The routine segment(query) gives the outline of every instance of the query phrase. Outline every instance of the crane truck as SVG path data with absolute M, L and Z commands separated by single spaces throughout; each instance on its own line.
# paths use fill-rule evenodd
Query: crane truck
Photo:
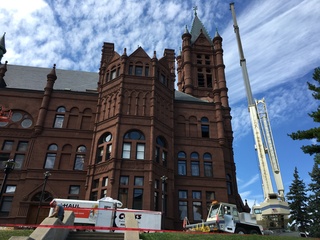
M 240 59 L 240 64 L 244 81 L 248 103 L 248 107 L 249 111 L 255 143 L 255 147 L 257 152 L 262 181 L 262 185 L 264 197 L 264 201 L 258 206 L 252 206 L 253 213 L 256 217 L 257 223 L 262 225 L 264 229 L 283 229 L 287 223 L 290 212 L 288 204 L 285 199 L 282 178 L 273 138 L 265 100 L 254 100 L 252 93 L 243 50 L 242 46 L 234 8 L 234 3 L 230 3 L 230 9 L 232 13 L 234 31 L 235 31 Z M 274 191 L 269 170 L 269 163 L 272 169 L 277 192 Z M 267 157 L 270 160 L 268 165 Z
M 201 223 L 193 224 L 185 224 L 185 230 L 188 231 L 216 232 L 234 233 L 241 234 L 263 234 L 263 230 L 262 226 L 257 224 L 255 220 L 250 213 L 242 212 L 238 212 L 236 205 L 227 203 L 219 202 L 215 200 L 211 204 L 206 221 Z

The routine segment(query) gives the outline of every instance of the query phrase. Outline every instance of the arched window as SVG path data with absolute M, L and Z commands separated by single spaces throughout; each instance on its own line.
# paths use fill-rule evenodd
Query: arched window
M 194 176 L 200 176 L 200 169 L 199 154 L 197 152 L 193 152 L 190 154 L 191 164 L 191 175 Z
M 182 151 L 181 150 L 178 154 L 178 159 L 185 159 L 186 157 L 186 153 Z
M 145 138 L 143 134 L 142 132 L 141 134 L 141 132 L 137 130 L 132 130 L 134 131 L 130 131 L 125 134 L 124 139 L 139 140 L 145 140 Z
M 196 152 L 192 152 L 190 156 L 192 160 L 198 160 L 199 158 L 199 154 Z
M 203 160 L 207 161 L 211 161 L 212 159 L 212 155 L 211 154 L 207 152 L 208 153 L 204 153 L 203 158 Z
M 200 170 L 199 161 L 191 161 L 191 175 L 194 176 L 200 176 Z
M 202 117 L 201 120 L 201 133 L 202 137 L 207 138 L 209 138 L 209 121 L 207 117 Z
M 212 161 L 212 157 L 210 153 L 209 154 L 208 152 L 203 154 L 204 166 L 204 176 L 207 177 L 212 177 L 213 175 Z
M 183 175 L 184 177 L 187 173 L 186 162 L 186 153 L 182 151 L 181 151 L 179 152 L 178 153 L 178 175 Z
M 44 168 L 47 169 L 53 169 L 54 167 L 55 162 L 57 153 L 58 147 L 56 144 L 52 144 L 48 146 L 45 162 Z
M 99 138 L 98 142 L 97 155 L 96 159 L 96 163 L 98 163 L 104 160 L 108 160 L 111 159 L 112 147 L 112 143 L 113 137 L 111 133 L 110 132 L 106 132 Z
M 66 111 L 65 107 L 61 106 L 57 108 L 55 118 L 54 124 L 54 128 L 62 128 L 63 126 L 64 121 L 65 117 L 65 113 Z
M 86 147 L 82 145 L 77 148 L 76 158 L 75 156 L 74 170 L 83 170 L 84 162 L 85 159 Z
M 167 166 L 167 157 L 168 153 L 167 148 L 167 143 L 166 139 L 162 136 L 158 136 L 156 139 L 155 159 L 155 161 L 159 163 L 160 155 L 161 157 L 161 158 L 163 166 Z
M 123 138 L 122 158 L 126 159 L 130 159 L 134 158 L 138 160 L 144 160 L 145 158 L 145 137 L 143 133 L 141 131 L 137 130 L 131 130 L 126 133 Z

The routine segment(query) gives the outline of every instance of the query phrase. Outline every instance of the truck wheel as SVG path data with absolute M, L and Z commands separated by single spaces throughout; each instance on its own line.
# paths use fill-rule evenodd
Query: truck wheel
M 248 234 L 253 234 L 258 235 L 259 233 L 257 230 L 253 229 L 249 231 L 251 232 Z
M 240 227 L 236 229 L 235 233 L 240 234 L 246 234 L 246 230 Z

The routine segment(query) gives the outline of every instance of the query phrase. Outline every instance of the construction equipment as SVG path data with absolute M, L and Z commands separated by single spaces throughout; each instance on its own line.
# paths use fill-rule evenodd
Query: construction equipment
M 189 224 L 185 225 L 185 230 L 190 231 L 213 232 L 221 232 L 243 234 L 258 234 L 263 235 L 263 230 L 262 226 L 257 224 L 255 218 L 253 218 L 251 214 L 243 212 L 243 213 L 238 212 L 236 204 L 222 203 L 224 202 L 213 201 L 211 204 L 206 221 L 196 224 Z
M 234 3 L 230 3 L 230 7 L 232 14 L 234 26 L 234 29 L 236 36 L 240 58 L 240 65 L 242 69 L 242 73 L 246 90 L 249 111 L 255 143 L 255 147 L 258 157 L 262 180 L 262 185 L 264 196 L 264 201 L 258 206 L 253 206 L 253 212 L 256 217 L 257 223 L 262 225 L 266 229 L 283 229 L 288 221 L 288 216 L 290 213 L 288 203 L 285 201 L 284 190 L 279 164 L 276 152 L 266 105 L 265 100 L 254 100 L 253 97 L 249 80 L 248 74 L 240 37 L 239 28 L 237 24 L 234 7 Z M 272 169 L 277 192 L 274 192 L 269 169 L 269 163 Z M 270 160 L 268 165 L 267 158 Z

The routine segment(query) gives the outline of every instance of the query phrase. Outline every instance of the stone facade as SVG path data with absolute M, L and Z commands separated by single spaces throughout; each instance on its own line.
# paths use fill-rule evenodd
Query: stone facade
M 2 198 L 0 213 L 0 223 L 8 223 L 33 224 L 42 220 L 48 213 L 48 202 L 53 198 L 67 198 L 96 200 L 108 196 L 121 201 L 128 208 L 162 211 L 164 215 L 163 227 L 167 229 L 181 229 L 183 216 L 187 216 L 191 222 L 198 222 L 207 217 L 207 207 L 213 199 L 237 204 L 240 209 L 244 207 L 237 190 L 235 166 L 233 156 L 231 119 L 223 61 L 222 38 L 217 34 L 211 41 L 196 14 L 191 31 L 186 30 L 182 37 L 182 49 L 176 58 L 174 50 L 165 49 L 162 57 L 158 58 L 156 51 L 151 58 L 141 47 L 128 56 L 125 48 L 121 55 L 115 51 L 113 43 L 103 43 L 99 74 L 91 73 L 77 72 L 77 77 L 72 77 L 75 72 L 56 69 L 44 69 L 1 64 L 1 81 L 5 82 L 0 89 L 0 105 L 12 111 L 13 115 L 10 122 L 0 122 L 0 160 L 15 159 L 16 167 L 8 178 Z M 47 80 L 43 91 L 38 85 L 30 86 L 38 78 L 46 79 L 43 71 L 47 71 Z M 14 87 L 14 83 L 17 79 L 12 75 L 19 76 L 19 81 L 25 81 L 25 87 Z M 88 85 L 88 89 L 73 91 L 74 87 L 81 86 L 77 80 Z M 39 200 L 43 191 L 42 209 L 38 212 Z M 49 171 L 51 175 L 45 181 L 43 173 Z

